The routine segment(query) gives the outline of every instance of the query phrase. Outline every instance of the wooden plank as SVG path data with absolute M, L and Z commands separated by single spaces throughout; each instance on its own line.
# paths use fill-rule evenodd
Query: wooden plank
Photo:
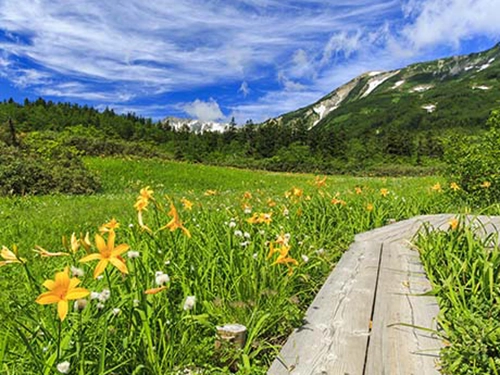
M 425 275 L 418 253 L 402 243 L 390 243 L 383 246 L 379 280 L 373 316 L 373 324 L 368 349 L 366 365 L 364 374 L 371 375 L 417 375 L 435 375 L 439 374 L 436 363 L 439 357 L 439 351 L 442 346 L 441 340 L 427 331 L 397 324 L 402 323 L 428 328 L 436 329 L 436 323 L 435 318 L 440 311 L 436 299 L 431 296 L 415 296 L 430 291 L 431 286 Z
M 294 331 L 269 370 L 267 375 L 301 374 L 299 375 L 318 374 L 344 375 L 349 374 L 356 375 L 362 373 L 366 352 L 369 327 L 381 247 L 379 243 L 356 242 L 343 256 L 307 311 L 305 318 L 305 325 L 299 329 Z

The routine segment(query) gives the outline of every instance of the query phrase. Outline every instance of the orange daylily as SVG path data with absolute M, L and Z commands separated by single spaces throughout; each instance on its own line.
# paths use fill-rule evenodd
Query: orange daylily
M 460 188 L 458 184 L 454 182 L 450 183 L 450 189 L 454 190 L 452 191 L 456 191 L 460 190 Z
M 42 257 L 51 257 L 64 256 L 68 256 L 71 254 L 64 252 L 50 252 L 41 247 L 37 245 L 35 245 L 35 249 L 32 250 L 37 253 Z
M 69 274 L 69 268 L 67 267 L 61 272 L 57 272 L 55 276 L 55 280 L 46 280 L 43 284 L 49 291 L 41 294 L 36 300 L 35 302 L 43 305 L 57 303 L 58 314 L 61 321 L 63 321 L 67 315 L 68 311 L 68 300 L 75 300 L 83 298 L 90 294 L 90 291 L 84 288 L 79 288 L 77 287 L 81 280 L 75 277 L 70 279 Z
M 146 187 L 141 189 L 139 195 L 138 199 L 150 200 L 153 199 L 153 195 L 154 191 L 149 188 L 151 187 L 147 186 Z
M 3 266 L 8 264 L 17 263 L 25 263 L 25 259 L 17 257 L 16 252 L 17 254 L 16 248 L 14 248 L 14 252 L 10 250 L 7 247 L 3 246 L 0 252 L 0 256 L 5 260 L 1 261 L 0 262 L 0 266 Z
M 104 233 L 112 231 L 119 228 L 120 224 L 115 220 L 117 219 L 112 218 L 109 222 L 104 224 L 99 228 L 99 232 L 102 233 Z
M 439 183 L 437 183 L 431 187 L 431 190 L 438 192 L 441 192 L 442 190 L 441 184 Z
M 182 222 L 181 222 L 177 211 L 173 203 L 171 203 L 170 208 L 168 215 L 172 217 L 171 221 L 164 226 L 160 228 L 160 230 L 169 229 L 170 231 L 174 231 L 177 229 L 181 229 L 188 238 L 191 238 L 191 235 L 188 229 L 183 226 Z
M 483 188 L 489 188 L 491 186 L 491 182 L 487 181 L 484 181 L 480 186 Z
M 95 238 L 95 242 L 99 252 L 88 255 L 80 260 L 80 262 L 86 262 L 95 260 L 99 260 L 99 262 L 94 270 L 94 278 L 96 278 L 103 273 L 109 262 L 123 273 L 127 275 L 128 270 L 124 260 L 121 256 L 124 253 L 129 250 L 129 245 L 125 244 L 121 244 L 115 247 L 114 245 L 115 241 L 115 231 L 109 231 L 108 238 L 107 244 L 100 235 L 96 234 Z
M 315 184 L 317 188 L 325 187 L 326 185 L 326 181 L 327 177 L 325 176 L 322 178 L 319 177 L 321 176 L 316 176 L 315 179 L 314 184 Z
M 151 295 L 156 294 L 164 290 L 168 289 L 168 286 L 160 286 L 162 287 L 152 288 L 145 291 L 144 290 L 144 294 L 146 294 Z
M 181 204 L 182 202 L 184 208 L 187 210 L 192 210 L 193 204 L 192 202 L 185 198 L 182 198 L 181 200 Z
M 459 224 L 459 223 L 458 219 L 454 218 L 455 219 L 452 219 L 448 222 L 450 226 L 450 227 L 452 230 L 456 230 L 458 228 Z
M 362 193 L 362 189 L 359 187 L 355 187 L 355 192 L 357 195 L 361 195 Z
M 380 194 L 384 197 L 386 197 L 388 195 L 389 191 L 389 190 L 385 188 L 381 188 L 380 190 Z

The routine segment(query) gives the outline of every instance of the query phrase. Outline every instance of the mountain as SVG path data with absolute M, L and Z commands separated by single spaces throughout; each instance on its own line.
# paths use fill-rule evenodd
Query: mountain
M 377 134 L 388 126 L 408 130 L 448 129 L 458 127 L 466 128 L 483 125 L 491 110 L 500 107 L 500 43 L 489 50 L 464 56 L 456 56 L 428 62 L 413 64 L 401 69 L 384 72 L 368 72 L 353 79 L 311 105 L 267 121 L 268 124 L 293 125 L 300 123 L 308 128 L 342 128 L 351 135 L 358 136 L 368 132 Z
M 186 127 L 191 131 L 196 133 L 211 132 L 224 132 L 229 125 L 230 124 L 216 122 L 196 120 L 196 119 L 183 118 L 171 117 L 167 117 L 160 122 L 164 125 L 167 124 L 177 131 L 185 127 Z

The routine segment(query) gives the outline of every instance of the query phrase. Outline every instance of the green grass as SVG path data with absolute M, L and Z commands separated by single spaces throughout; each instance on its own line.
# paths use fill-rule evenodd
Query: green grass
M 0 298 L 0 374 L 57 374 L 56 365 L 68 360 L 71 374 L 174 374 L 185 369 L 197 369 L 205 374 L 237 371 L 241 374 L 263 374 L 293 327 L 300 326 L 303 313 L 326 277 L 356 234 L 384 224 L 390 219 L 399 220 L 421 214 L 466 210 L 458 194 L 434 192 L 429 188 L 441 179 L 435 177 L 386 179 L 378 178 L 328 177 L 326 186 L 316 187 L 315 176 L 260 172 L 149 160 L 132 160 L 89 158 L 86 164 L 100 175 L 104 189 L 103 193 L 85 197 L 57 195 L 0 199 L 0 210 L 3 226 L 0 236 L 0 244 L 12 249 L 15 243 L 26 264 L 8 264 L 0 268 L 0 287 L 4 291 Z M 93 279 L 92 274 L 97 262 L 79 263 L 86 253 L 82 248 L 70 256 L 42 258 L 31 251 L 36 244 L 50 251 L 66 251 L 60 237 L 90 232 L 93 253 L 97 252 L 94 240 L 98 227 L 116 217 L 121 226 L 116 230 L 116 244 L 126 244 L 139 253 L 138 259 L 123 255 L 129 272 L 127 277 L 109 264 L 103 278 Z M 66 266 L 82 268 L 81 286 L 95 292 L 111 289 L 111 297 L 99 310 L 95 299 L 80 313 L 71 310 L 60 326 L 55 307 L 36 304 L 35 299 L 44 290 L 41 284 Z M 248 327 L 248 341 L 242 349 L 227 345 L 215 350 L 216 327 L 228 323 L 239 323 Z M 140 188 L 150 186 L 154 193 L 143 218 L 151 233 L 140 228 L 133 206 Z M 160 230 L 172 219 L 171 202 L 176 206 L 182 224 L 190 231 L 190 239 L 180 230 Z M 155 295 L 144 295 L 145 290 L 155 287 L 155 274 L 158 270 L 169 275 L 168 288 Z M 271 214 L 271 223 L 252 224 L 247 220 L 254 214 Z M 194 309 L 183 309 L 187 296 L 196 296 Z M 192 211 L 182 207 L 182 197 L 194 203 Z M 287 246 L 278 244 L 277 237 L 289 234 Z M 283 252 L 283 258 L 271 252 L 271 245 Z M 380 195 L 381 187 L 389 190 L 387 197 Z M 290 262 L 276 265 L 276 260 L 285 258 Z M 206 190 L 216 190 L 215 195 L 205 195 Z M 302 194 L 290 195 L 294 187 Z M 356 186 L 362 189 L 361 195 L 355 192 Z M 244 210 L 251 205 L 251 213 Z
M 440 307 L 438 322 L 442 329 L 440 333 L 448 344 L 441 352 L 441 365 L 443 374 L 467 375 L 478 374 L 500 374 L 500 289 L 498 285 L 500 274 L 500 253 L 497 233 L 486 237 L 477 235 L 483 230 L 478 223 L 467 224 L 461 219 L 457 228 L 444 231 L 434 231 L 421 234 L 417 242 L 425 268 L 434 288 Z

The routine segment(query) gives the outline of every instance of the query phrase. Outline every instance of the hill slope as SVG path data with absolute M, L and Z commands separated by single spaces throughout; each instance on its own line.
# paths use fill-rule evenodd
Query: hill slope
M 400 129 L 411 130 L 428 130 L 448 128 L 457 126 L 467 128 L 484 124 L 492 108 L 500 106 L 500 43 L 491 49 L 483 52 L 414 64 L 402 69 L 385 72 L 369 72 L 355 78 L 324 97 L 312 105 L 267 121 L 284 125 L 302 122 L 309 128 L 343 127 L 348 133 L 355 136 L 368 132 L 378 133 L 383 128 L 394 126 Z

